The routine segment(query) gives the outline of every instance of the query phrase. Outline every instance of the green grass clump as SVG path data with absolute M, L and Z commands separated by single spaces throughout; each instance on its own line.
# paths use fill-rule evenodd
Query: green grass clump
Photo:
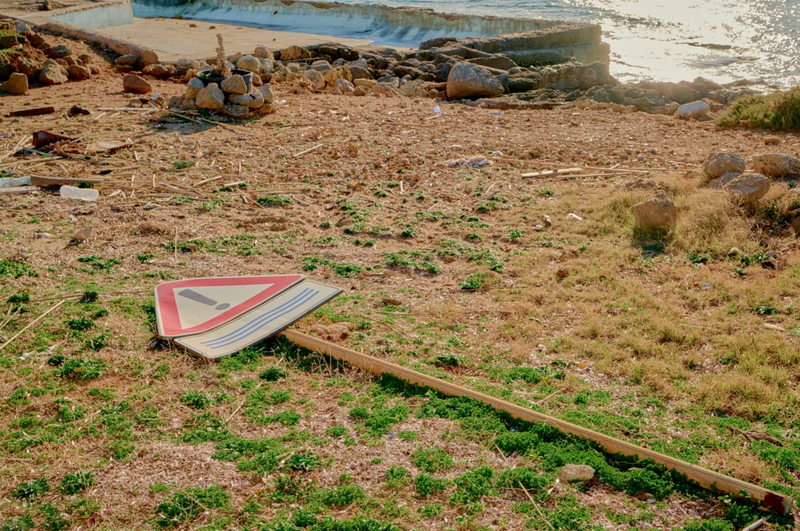
M 714 121 L 719 125 L 725 127 L 736 127 L 740 126 L 753 129 L 765 129 L 775 131 L 800 131 L 800 88 L 794 88 L 785 92 L 778 92 L 767 95 L 756 95 L 744 97 L 737 100 L 722 114 Z
M 74 331 L 81 332 L 94 328 L 96 325 L 94 321 L 90 318 L 86 317 L 79 317 L 77 318 L 70 319 L 66 321 L 67 327 Z
M 283 467 L 289 470 L 306 472 L 321 467 L 321 461 L 319 456 L 309 451 L 304 452 L 293 453 L 289 458 L 284 461 Z
M 266 195 L 257 198 L 257 203 L 263 206 L 274 207 L 284 207 L 288 206 L 292 204 L 292 200 L 279 195 Z
M 156 510 L 158 517 L 156 522 L 160 527 L 169 528 L 192 520 L 201 513 L 210 509 L 223 508 L 230 506 L 229 496 L 218 484 L 207 488 L 189 488 L 184 491 L 175 493 L 166 501 L 158 505 Z
M 410 412 L 407 406 L 401 404 L 388 408 L 378 408 L 370 412 L 364 423 L 369 434 L 376 437 L 380 437 L 388 434 L 392 426 L 405 420 L 409 417 Z M 351 410 L 351 415 L 354 413 Z
M 436 257 L 431 253 L 422 253 L 418 251 L 414 251 L 402 250 L 404 251 L 385 253 L 384 258 L 386 267 L 407 269 L 418 272 L 434 275 L 441 272 L 441 267 L 432 260 Z
M 35 269 L 26 263 L 17 261 L 13 261 L 5 258 L 0 263 L 0 277 L 8 276 L 9 277 L 18 278 L 24 276 L 36 277 L 38 274 Z
M 366 270 L 369 271 L 371 268 L 343 262 L 335 262 L 316 256 L 304 257 L 304 264 L 302 267 L 303 271 L 314 271 L 320 266 L 326 266 L 331 268 L 334 273 L 344 278 L 350 278 L 357 275 Z
M 111 272 L 116 265 L 120 265 L 123 263 L 119 260 L 114 258 L 104 259 L 98 255 L 92 255 L 90 256 L 78 258 L 78 262 L 84 263 L 90 265 L 95 270 L 109 272 Z
M 684 531 L 734 531 L 734 527 L 731 523 L 717 517 L 702 521 L 690 521 L 683 527 Z
M 451 499 L 452 504 L 462 505 L 478 501 L 485 496 L 497 496 L 498 492 L 494 486 L 494 471 L 491 467 L 485 466 L 480 466 L 472 469 L 453 480 L 457 488 Z
M 65 475 L 61 482 L 60 489 L 61 492 L 68 495 L 74 495 L 93 486 L 94 484 L 94 474 L 91 472 L 79 472 L 70 472 Z
M 412 461 L 415 466 L 425 472 L 429 473 L 433 473 L 445 471 L 451 469 L 453 465 L 453 460 L 449 453 L 440 448 L 428 449 L 420 447 L 411 454 Z
M 187 391 L 180 397 L 179 401 L 183 404 L 194 409 L 205 409 L 210 404 L 212 400 L 207 394 L 195 391 Z
M 552 480 L 550 476 L 538 473 L 533 469 L 526 467 L 517 467 L 502 471 L 497 479 L 497 488 L 516 489 L 523 487 L 530 492 L 535 492 L 548 486 Z
M 366 495 L 362 487 L 357 485 L 345 484 L 329 489 L 324 489 L 319 492 L 317 497 L 322 504 L 329 507 L 345 507 L 365 499 Z
M 408 483 L 408 470 L 404 467 L 397 465 L 392 465 L 386 472 L 386 486 L 391 489 L 401 488 Z
M 61 377 L 74 380 L 89 380 L 98 378 L 106 368 L 105 362 L 95 359 L 85 359 L 71 358 L 65 362 L 56 372 Z
M 191 161 L 189 160 L 176 160 L 172 162 L 172 164 L 174 169 L 177 170 L 187 169 L 193 166 L 195 164 Z
M 280 380 L 286 378 L 287 374 L 286 370 L 280 367 L 271 367 L 259 374 L 259 378 L 263 380 L 271 382 Z
M 470 274 L 464 281 L 459 284 L 459 288 L 463 290 L 476 291 L 482 289 L 484 285 L 489 279 L 488 274 L 481 272 Z
M 415 490 L 418 495 L 423 498 L 427 498 L 432 496 L 447 489 L 450 482 L 445 479 L 436 478 L 424 472 L 418 475 L 414 478 Z
M 50 489 L 47 479 L 43 477 L 31 482 L 25 482 L 21 483 L 14 489 L 10 493 L 11 496 L 22 501 L 31 501 L 46 494 Z

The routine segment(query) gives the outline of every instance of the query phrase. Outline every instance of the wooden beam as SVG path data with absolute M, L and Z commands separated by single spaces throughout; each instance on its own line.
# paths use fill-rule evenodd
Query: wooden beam
M 793 504 L 792 498 L 746 482 L 660 453 L 565 421 L 548 415 L 536 412 L 497 398 L 448 382 L 418 372 L 384 360 L 360 353 L 342 346 L 292 330 L 285 330 L 280 334 L 294 344 L 345 362 L 353 366 L 377 375 L 387 373 L 414 384 L 425 386 L 450 396 L 465 396 L 487 404 L 498 410 L 504 411 L 518 419 L 531 422 L 543 422 L 564 432 L 597 442 L 607 454 L 620 454 L 640 459 L 649 459 L 685 475 L 706 489 L 714 489 L 740 498 L 742 491 L 769 509 L 780 514 L 788 514 Z
M 52 187 L 64 185 L 76 185 L 80 183 L 95 184 L 102 184 L 105 179 L 97 178 L 74 178 L 62 177 L 40 176 L 30 176 L 31 185 L 42 187 Z
M 31 109 L 27 109 L 15 111 L 8 114 L 13 117 L 34 116 L 54 113 L 55 111 L 54 107 L 50 106 L 44 107 Z

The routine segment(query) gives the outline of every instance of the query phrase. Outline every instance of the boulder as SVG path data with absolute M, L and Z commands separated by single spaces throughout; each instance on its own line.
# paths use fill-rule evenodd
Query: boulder
M 199 91 L 195 99 L 195 103 L 198 107 L 213 110 L 217 110 L 222 108 L 224 104 L 225 96 L 223 92 L 216 83 L 210 83 L 209 85 Z
M 318 71 L 323 72 L 333 69 L 331 65 L 328 61 L 324 60 L 316 60 L 311 64 L 311 68 Z
M 82 54 L 77 58 L 86 66 L 87 66 L 94 63 L 92 56 L 88 54 Z
M 368 93 L 368 89 L 364 86 L 356 86 L 353 93 L 354 96 L 364 96 Z
M 124 76 L 123 81 L 123 87 L 126 92 L 129 92 L 142 94 L 146 94 L 152 91 L 152 87 L 148 81 L 139 76 L 130 74 Z
M 264 82 L 259 74 L 252 73 L 251 82 L 252 86 L 257 87 L 261 87 L 264 83 Z M 269 75 L 271 74 L 266 74 Z
M 507 71 L 518 66 L 517 64 L 507 56 L 499 54 L 485 57 L 470 59 L 469 62 L 482 66 Z
M 291 61 L 304 60 L 313 57 L 312 52 L 302 47 L 293 45 L 279 51 L 280 60 L 285 61 Z
M 706 186 L 713 189 L 724 189 L 726 185 L 734 179 L 742 174 L 738 172 L 727 172 L 718 178 L 711 180 Z
M 222 109 L 222 112 L 228 116 L 235 118 L 246 118 L 250 116 L 250 108 L 246 106 L 242 105 L 230 104 L 225 104 Z
M 204 83 L 199 79 L 195 77 L 190 80 L 187 85 L 185 92 L 184 97 L 188 99 L 195 99 L 199 91 L 206 87 L 205 86 Z
M 722 187 L 742 202 L 751 203 L 755 202 L 768 193 L 771 183 L 769 178 L 761 174 L 755 173 L 747 173 L 735 177 Z
M 249 71 L 255 74 L 260 74 L 262 70 L 262 63 L 255 57 L 251 55 L 244 55 L 236 64 L 236 68 Z
M 413 80 L 407 82 L 400 87 L 400 92 L 405 95 L 409 97 L 420 98 L 428 98 L 428 92 L 423 81 L 417 80 Z
M 595 471 L 591 466 L 583 465 L 568 464 L 563 466 L 559 474 L 559 480 L 563 483 L 567 483 L 575 481 L 588 481 L 594 478 Z
M 51 49 L 50 54 L 53 58 L 64 58 L 71 55 L 72 51 L 65 45 L 61 44 L 56 46 Z
M 92 75 L 98 75 L 102 72 L 101 71 L 99 66 L 94 64 L 89 64 L 88 67 Z
M 368 68 L 362 66 L 356 65 L 349 65 L 349 69 L 352 80 L 354 81 L 358 79 L 372 80 L 372 76 L 369 72 Z
M 136 54 L 126 54 L 116 58 L 115 62 L 117 65 L 130 66 L 135 66 L 140 62 L 140 57 Z
M 84 66 L 72 65 L 67 68 L 69 79 L 75 80 L 77 81 L 90 79 L 92 74 L 90 68 Z
M 255 48 L 253 55 L 257 58 L 263 58 L 267 59 L 274 60 L 274 55 L 272 51 L 267 46 L 261 45 Z
M 345 79 L 337 79 L 334 84 L 333 88 L 333 92 L 344 95 L 348 95 L 353 93 L 355 88 L 354 85 Z
M 246 82 L 242 76 L 238 74 L 235 74 L 221 81 L 220 87 L 222 91 L 231 94 L 238 94 L 242 95 L 248 93 Z
M 28 78 L 24 74 L 16 73 L 12 73 L 8 81 L 0 85 L 0 91 L 6 92 L 15 95 L 24 95 L 28 89 Z
M 0 80 L 8 79 L 14 70 L 8 58 L 7 54 L 0 53 Z
M 680 104 L 684 104 L 693 102 L 699 100 L 703 95 L 692 87 L 681 83 L 662 82 L 656 83 L 645 83 L 638 84 L 641 88 L 655 91 L 665 96 L 671 100 Z
M 65 67 L 77 65 L 79 64 L 76 58 L 71 56 L 67 56 L 62 59 L 58 59 L 56 60 L 60 62 L 63 61 L 66 65 Z
M 68 72 L 60 65 L 52 61 L 48 61 L 40 72 L 38 78 L 40 83 L 47 85 L 56 85 L 66 83 L 68 80 Z
M 17 63 L 16 69 L 18 73 L 21 73 L 27 76 L 29 80 L 38 78 L 39 74 L 42 69 L 42 65 L 38 62 L 34 61 L 23 56 L 18 58 Z
M 745 160 L 737 154 L 725 152 L 713 152 L 708 155 L 703 164 L 703 170 L 706 175 L 711 178 L 717 178 L 729 172 L 733 172 L 741 174 L 745 171 L 746 165 Z
M 333 68 L 328 70 L 321 72 L 325 81 L 327 85 L 333 87 L 338 79 L 344 79 L 342 68 Z
M 320 91 L 325 89 L 326 84 L 324 76 L 319 72 L 315 70 L 308 70 L 304 72 L 305 78 L 310 82 L 312 90 L 316 91 Z
M 677 208 L 671 200 L 666 195 L 660 195 L 637 204 L 633 206 L 636 227 L 639 229 L 659 229 L 668 228 L 674 225 L 677 221 L 678 212 Z
M 271 88 L 268 84 L 264 84 L 259 90 L 264 99 L 264 102 L 271 105 L 274 101 L 274 95 L 271 90 Z
M 587 90 L 594 87 L 604 85 L 619 85 L 618 81 L 609 73 L 608 64 L 597 62 L 586 65 L 579 65 L 571 64 L 555 69 L 549 69 L 544 71 L 543 76 L 543 82 L 549 88 L 560 90 Z
M 150 75 L 156 77 L 169 77 L 177 74 L 177 70 L 174 66 L 158 63 L 148 65 L 143 68 L 142 73 L 146 75 Z
M 698 100 L 694 102 L 681 105 L 678 109 L 676 114 L 678 117 L 686 119 L 697 118 L 708 115 L 711 110 L 710 106 L 706 102 Z
M 473 99 L 496 96 L 504 93 L 504 89 L 502 84 L 489 70 L 484 67 L 464 62 L 456 64 L 450 71 L 447 80 L 447 86 L 446 91 L 448 100 L 463 99 Z
M 800 159 L 788 155 L 780 154 L 767 154 L 753 157 L 752 167 L 755 172 L 774 178 L 793 177 L 800 176 Z
M 386 82 L 379 82 L 374 85 L 370 91 L 370 94 L 377 96 L 381 96 L 392 97 L 400 94 L 399 90 L 398 90 L 394 84 Z
M 368 90 L 370 90 L 378 82 L 373 79 L 366 79 L 358 78 L 353 80 L 354 87 L 363 87 Z
M 231 95 L 229 98 L 230 103 L 236 105 L 240 105 L 245 106 L 252 109 L 258 109 L 264 105 L 264 96 L 259 92 L 255 92 L 257 93 L 246 95 Z

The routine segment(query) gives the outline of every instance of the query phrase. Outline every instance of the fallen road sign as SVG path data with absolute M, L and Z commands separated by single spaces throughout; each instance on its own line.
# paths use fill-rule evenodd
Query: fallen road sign
M 173 338 L 203 333 L 229 322 L 281 293 L 304 279 L 303 274 L 285 275 L 241 277 L 215 277 L 191 279 L 162 283 L 155 288 L 155 301 L 158 335 L 163 338 Z
M 341 293 L 340 288 L 312 281 L 304 281 L 286 290 L 250 311 L 231 320 L 209 331 L 176 339 L 175 343 L 205 358 L 214 359 L 235 353 L 244 348 L 274 335 Z

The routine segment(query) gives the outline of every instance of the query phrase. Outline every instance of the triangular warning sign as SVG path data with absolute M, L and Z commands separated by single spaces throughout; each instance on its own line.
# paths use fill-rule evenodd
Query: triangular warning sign
M 303 279 L 303 275 L 277 275 L 253 277 L 222 277 L 200 278 L 163 283 L 155 287 L 155 301 L 158 335 L 164 338 L 171 338 L 206 332 L 243 314 L 282 292 Z

